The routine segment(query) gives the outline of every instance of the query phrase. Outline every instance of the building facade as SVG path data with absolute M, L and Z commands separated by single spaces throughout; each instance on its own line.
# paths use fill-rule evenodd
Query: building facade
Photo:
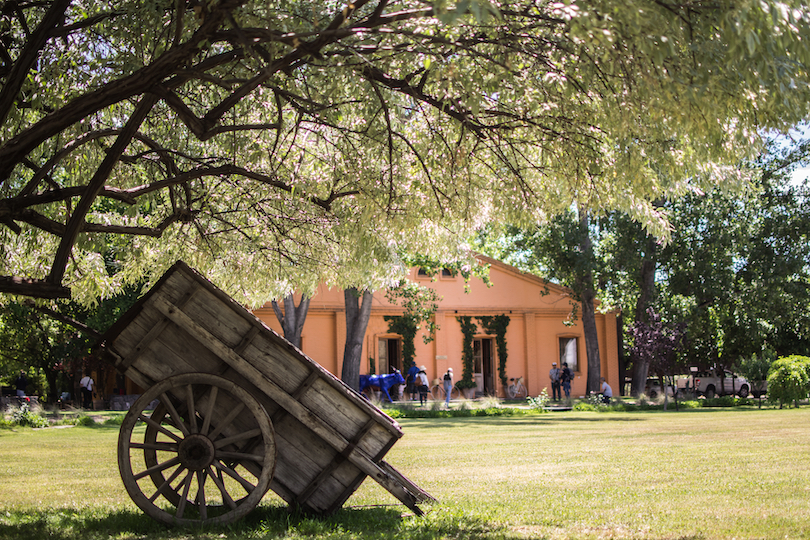
M 434 320 L 439 328 L 433 340 L 425 344 L 421 329 L 414 340 L 416 365 L 425 366 L 430 380 L 438 378 L 449 368 L 453 368 L 456 382 L 462 377 L 464 337 L 461 318 L 465 317 L 476 326 L 473 336 L 473 377 L 478 395 L 505 395 L 500 374 L 497 335 L 485 327 L 485 317 L 502 316 L 501 320 L 508 318 L 505 335 L 507 352 L 504 368 L 506 380 L 523 377 L 530 396 L 537 396 L 545 387 L 551 395 L 549 372 L 553 362 L 567 362 L 573 371 L 572 397 L 585 396 L 588 367 L 581 319 L 573 319 L 570 293 L 566 288 L 555 285 L 496 260 L 481 256 L 478 260 L 490 266 L 490 287 L 476 276 L 467 281 L 447 270 L 432 278 L 416 268 L 410 269 L 410 279 L 435 290 L 440 298 Z M 302 335 L 301 350 L 339 377 L 346 337 L 346 317 L 342 290 L 322 286 L 312 298 Z M 404 309 L 387 301 L 383 290 L 374 293 L 370 319 L 363 343 L 361 373 L 386 373 L 394 368 L 403 370 L 402 347 L 404 337 L 391 331 L 385 317 L 402 315 Z M 616 311 L 596 315 L 602 375 L 618 395 L 621 380 Z M 281 328 L 271 305 L 253 311 L 268 326 L 281 333 Z

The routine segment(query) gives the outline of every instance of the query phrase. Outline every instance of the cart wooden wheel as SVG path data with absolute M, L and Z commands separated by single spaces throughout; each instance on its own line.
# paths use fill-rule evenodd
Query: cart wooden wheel
M 136 401 L 125 417 L 119 434 L 118 451 L 119 470 L 128 493 L 137 506 L 153 519 L 170 524 L 215 524 L 230 523 L 251 511 L 268 491 L 276 463 L 276 446 L 272 423 L 262 405 L 245 390 L 227 379 L 214 375 L 202 373 L 189 373 L 168 378 L 149 389 Z M 160 402 L 150 416 L 145 411 L 155 399 Z

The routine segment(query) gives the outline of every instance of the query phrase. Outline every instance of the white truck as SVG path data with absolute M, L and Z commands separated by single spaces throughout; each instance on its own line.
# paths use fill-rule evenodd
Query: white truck
M 711 399 L 718 395 L 737 395 L 741 398 L 746 398 L 751 392 L 752 386 L 745 378 L 735 374 L 728 370 L 724 370 L 722 373 L 718 370 L 703 371 L 693 372 L 690 377 L 678 379 L 677 384 L 679 392 L 692 392 L 696 395 L 703 395 L 707 398 Z

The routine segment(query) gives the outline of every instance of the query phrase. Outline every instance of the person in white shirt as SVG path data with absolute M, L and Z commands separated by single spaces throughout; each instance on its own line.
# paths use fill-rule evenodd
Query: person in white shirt
M 415 378 L 415 385 L 418 389 L 420 400 L 420 405 L 424 405 L 427 401 L 428 384 L 428 380 L 424 366 L 422 366 L 417 374 Z
M 80 380 L 80 384 L 82 397 L 82 407 L 86 409 L 92 408 L 92 397 L 94 386 L 94 380 L 90 376 L 88 372 L 84 372 L 84 377 Z
M 561 398 L 561 370 L 557 367 L 557 363 L 553 361 L 552 368 L 549 373 L 553 396 L 552 399 L 558 402 Z
M 600 379 L 601 384 L 600 391 L 602 395 L 602 400 L 604 404 L 609 404 L 612 397 L 612 389 L 603 376 Z

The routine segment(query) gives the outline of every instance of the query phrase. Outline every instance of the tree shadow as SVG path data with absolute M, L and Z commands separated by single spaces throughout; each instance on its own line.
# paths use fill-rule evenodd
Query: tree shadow
M 419 418 L 397 419 L 406 431 L 409 426 L 417 426 L 421 429 L 445 429 L 450 426 L 461 426 L 472 423 L 484 423 L 495 426 L 510 426 L 523 425 L 528 427 L 543 426 L 568 425 L 576 423 L 601 423 L 613 421 L 630 422 L 641 422 L 647 419 L 642 415 L 632 417 L 626 416 L 614 416 L 609 413 L 596 413 L 591 417 L 578 416 L 574 417 L 568 416 L 560 416 L 550 412 L 549 414 L 525 416 L 495 416 L 440 418 Z
M 171 527 L 157 522 L 137 509 L 108 510 L 97 508 L 12 511 L 0 512 L 0 540 L 90 540 L 115 539 L 158 540 L 216 539 L 275 538 L 360 539 L 385 539 L 395 537 L 399 540 L 424 540 L 440 538 L 467 538 L 472 539 L 495 538 L 509 540 L 519 538 L 503 527 L 479 516 L 463 514 L 457 511 L 438 511 L 418 518 L 401 506 L 345 507 L 328 516 L 313 516 L 291 510 L 284 506 L 262 504 L 245 517 L 230 525 L 198 527 Z

